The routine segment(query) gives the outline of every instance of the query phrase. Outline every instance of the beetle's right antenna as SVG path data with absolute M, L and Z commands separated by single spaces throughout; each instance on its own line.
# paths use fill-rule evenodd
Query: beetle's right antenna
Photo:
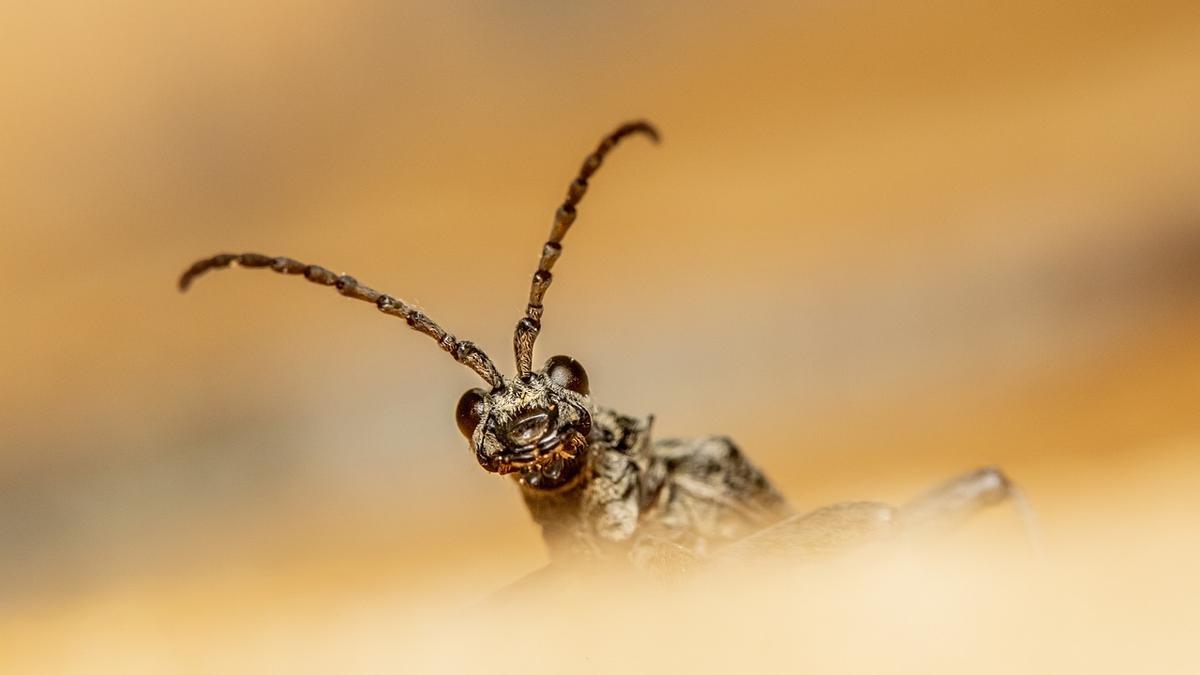
M 187 291 L 194 278 L 212 269 L 226 268 L 232 264 L 249 268 L 268 268 L 281 274 L 302 275 L 311 282 L 326 286 L 333 286 L 344 296 L 372 303 L 382 312 L 405 320 L 410 327 L 432 338 L 458 362 L 470 368 L 494 388 L 502 384 L 503 379 L 489 357 L 471 342 L 457 339 L 419 310 L 398 299 L 358 283 L 356 279 L 347 275 L 338 275 L 320 266 L 307 264 L 285 257 L 272 257 L 257 253 L 230 254 L 226 253 L 199 260 L 189 267 L 179 279 L 179 291 Z
M 537 269 L 532 279 L 530 293 L 525 315 L 517 324 L 514 337 L 514 348 L 518 377 L 526 377 L 531 373 L 534 343 L 540 331 L 544 296 L 553 279 L 551 269 L 562 252 L 561 241 L 576 218 L 576 206 L 586 193 L 589 178 L 597 171 L 607 154 L 625 137 L 637 133 L 645 134 L 655 143 L 659 143 L 659 134 L 651 124 L 643 120 L 625 123 L 603 138 L 594 152 L 587 156 L 577 176 L 569 186 L 565 200 L 555 213 L 554 222 L 548 239 L 544 245 Z

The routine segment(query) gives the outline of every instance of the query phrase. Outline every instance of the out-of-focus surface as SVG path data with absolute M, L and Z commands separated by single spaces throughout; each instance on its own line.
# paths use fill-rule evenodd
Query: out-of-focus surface
M 717 637 L 763 665 L 838 665 L 885 673 L 883 653 L 922 671 L 1177 668 L 1193 633 L 1200 436 L 1200 14 L 1195 2 L 791 3 L 753 9 L 703 3 L 619 8 L 597 3 L 408 7 L 397 3 L 173 4 L 15 4 L 0 10 L 0 266 L 3 270 L 0 417 L 0 665 L 14 672 L 73 670 L 136 672 L 477 666 L 602 669 L 610 658 L 573 645 L 607 623 L 574 633 L 531 616 L 502 624 L 512 643 L 457 610 L 543 563 L 544 553 L 512 485 L 477 468 L 451 420 L 454 402 L 476 379 L 402 324 L 310 285 L 261 272 L 223 271 L 180 297 L 173 280 L 192 259 L 224 250 L 255 250 L 323 264 L 413 302 L 503 363 L 552 212 L 581 157 L 617 122 L 645 115 L 663 129 L 662 146 L 630 140 L 594 179 L 550 291 L 539 358 L 566 351 L 587 365 L 599 404 L 656 416 L 659 435 L 727 434 L 737 439 L 801 510 L 844 499 L 902 500 L 956 471 L 992 462 L 1022 482 L 1040 515 L 1046 562 L 1030 567 L 1010 511 L 996 510 L 955 538 L 946 557 L 823 581 L 818 588 L 739 581 L 675 601 L 686 616 L 725 615 L 730 594 L 746 618 L 730 631 L 703 619 L 691 630 L 617 630 L 650 663 L 670 663 L 681 634 L 703 637 L 713 656 L 679 662 L 713 669 L 730 662 Z M 603 591 L 601 617 L 639 615 Z M 530 645 L 537 634 L 561 639 L 541 655 Z

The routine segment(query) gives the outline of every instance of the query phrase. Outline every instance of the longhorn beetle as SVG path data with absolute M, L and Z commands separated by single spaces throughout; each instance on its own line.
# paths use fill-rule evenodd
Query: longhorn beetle
M 476 459 L 486 471 L 514 477 L 532 517 L 541 527 L 552 563 L 579 561 L 618 561 L 649 572 L 684 570 L 714 556 L 759 555 L 787 550 L 802 554 L 840 548 L 870 535 L 935 527 L 955 521 L 982 507 L 1019 494 L 1012 483 L 997 469 L 984 468 L 956 477 L 897 509 L 877 502 L 847 502 L 796 516 L 762 473 L 746 459 L 734 443 L 726 437 L 652 440 L 651 418 L 640 419 L 594 405 L 585 368 L 570 356 L 554 356 L 539 370 L 533 370 L 533 349 L 542 326 L 545 295 L 553 279 L 552 270 L 563 250 L 562 241 L 576 219 L 578 205 L 607 155 L 624 139 L 641 134 L 657 144 L 659 133 L 646 121 L 632 121 L 616 128 L 586 157 L 556 213 L 532 280 L 524 316 L 517 322 L 514 338 L 516 374 L 507 378 L 477 345 L 454 337 L 416 307 L 320 266 L 256 253 L 220 254 L 195 262 L 179 278 L 179 289 L 185 292 L 196 277 L 212 269 L 229 267 L 264 268 L 334 288 L 343 296 L 374 304 L 380 312 L 402 319 L 484 380 L 488 387 L 470 389 L 459 399 L 454 417 Z

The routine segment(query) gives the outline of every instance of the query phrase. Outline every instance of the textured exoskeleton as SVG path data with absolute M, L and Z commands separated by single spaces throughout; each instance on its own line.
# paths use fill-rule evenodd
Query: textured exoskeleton
M 556 214 L 532 281 L 527 307 L 514 332 L 515 376 L 505 378 L 486 354 L 470 342 L 455 338 L 415 307 L 320 266 L 256 253 L 221 254 L 197 261 L 178 280 L 184 291 L 195 277 L 211 269 L 232 266 L 269 269 L 335 288 L 344 296 L 374 304 L 381 312 L 403 319 L 412 328 L 431 337 L 458 362 L 471 368 L 490 386 L 465 392 L 458 405 L 455 418 L 479 464 L 489 472 L 514 475 L 532 516 L 541 527 L 553 561 L 608 561 L 660 572 L 684 570 L 713 557 L 830 552 L 879 533 L 939 526 L 1013 493 L 1012 484 L 995 469 L 982 469 L 952 480 L 899 510 L 874 502 L 850 502 L 794 516 L 783 498 L 727 437 L 655 441 L 651 436 L 651 420 L 629 417 L 592 404 L 586 372 L 573 358 L 556 355 L 540 370 L 533 370 L 533 347 L 542 325 L 543 299 L 553 279 L 552 269 L 562 252 L 562 240 L 576 219 L 576 208 L 605 157 L 625 137 L 639 133 L 657 142 L 657 130 L 642 120 L 618 126 L 587 156 Z

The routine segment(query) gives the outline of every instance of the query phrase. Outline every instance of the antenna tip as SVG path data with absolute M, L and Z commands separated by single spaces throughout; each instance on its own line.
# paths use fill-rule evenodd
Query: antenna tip
M 655 126 L 647 120 L 638 120 L 630 124 L 630 128 L 631 132 L 640 132 L 645 134 L 653 143 L 658 144 L 661 142 L 661 135 Z

